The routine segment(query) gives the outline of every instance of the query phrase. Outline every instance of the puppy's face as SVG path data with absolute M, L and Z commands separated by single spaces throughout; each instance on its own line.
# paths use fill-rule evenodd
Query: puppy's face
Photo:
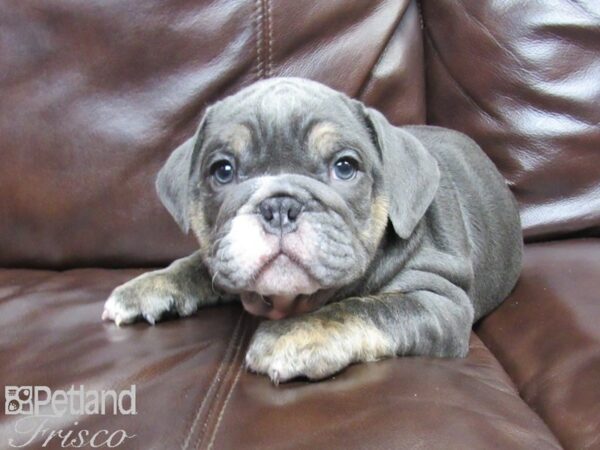
M 192 175 L 190 223 L 205 253 L 205 260 L 216 285 L 230 292 L 240 293 L 245 307 L 252 313 L 277 318 L 317 308 L 327 297 L 327 292 L 347 284 L 363 275 L 372 257 L 387 222 L 386 200 L 380 188 L 381 173 L 376 150 L 365 127 L 349 102 L 338 93 L 313 83 L 286 80 L 260 83 L 213 106 L 206 118 Z
M 331 298 L 335 291 L 362 277 L 373 259 L 389 219 L 399 237 L 408 238 L 436 192 L 438 172 L 435 161 L 420 144 L 399 129 L 390 125 L 381 114 L 319 83 L 292 77 L 261 81 L 211 106 L 194 137 L 175 150 L 159 174 L 157 188 L 162 201 L 185 231 L 191 226 L 198 239 L 205 263 L 213 277 L 214 285 L 226 291 L 239 294 L 246 309 L 254 314 L 278 318 L 315 309 Z

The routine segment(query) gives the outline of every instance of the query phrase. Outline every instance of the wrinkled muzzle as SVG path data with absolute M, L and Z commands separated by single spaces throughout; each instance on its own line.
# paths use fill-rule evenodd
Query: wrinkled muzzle
M 357 238 L 359 234 L 348 207 L 340 196 L 328 186 L 312 178 L 299 175 L 280 175 L 255 178 L 237 185 L 234 194 L 229 196 L 221 206 L 216 222 L 215 239 L 206 261 L 216 285 L 227 291 L 239 293 L 245 308 L 251 313 L 272 318 L 280 318 L 313 310 L 322 305 L 328 298 L 327 292 L 347 284 L 364 273 L 368 259 L 367 251 Z

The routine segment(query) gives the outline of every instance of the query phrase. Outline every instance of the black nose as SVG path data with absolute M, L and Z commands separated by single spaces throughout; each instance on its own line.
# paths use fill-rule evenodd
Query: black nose
M 285 234 L 296 230 L 297 226 L 297 220 L 301 213 L 302 209 L 302 204 L 297 200 L 288 196 L 278 196 L 268 198 L 262 201 L 259 206 L 260 215 L 263 227 L 268 232 L 274 234 Z

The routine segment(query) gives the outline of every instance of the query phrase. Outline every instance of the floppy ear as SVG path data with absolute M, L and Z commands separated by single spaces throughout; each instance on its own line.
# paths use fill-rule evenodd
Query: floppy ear
M 440 174 L 437 161 L 416 137 L 398 127 L 392 126 L 381 113 L 373 109 L 360 104 L 366 120 L 371 129 L 376 144 L 379 148 L 382 160 L 385 188 L 389 201 L 389 216 L 395 231 L 401 238 L 406 239 L 410 236 L 417 224 L 423 216 L 434 198 L 440 181 Z
M 189 230 L 189 220 L 188 209 L 189 205 L 190 181 L 192 170 L 202 143 L 204 125 L 206 121 L 206 112 L 194 136 L 187 140 L 173 151 L 166 162 L 158 173 L 155 184 L 156 190 L 161 201 L 180 227 L 186 234 Z

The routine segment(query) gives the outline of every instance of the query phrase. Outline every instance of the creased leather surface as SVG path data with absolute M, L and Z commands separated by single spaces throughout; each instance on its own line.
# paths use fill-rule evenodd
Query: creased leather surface
M 47 428 L 64 428 L 70 425 L 74 430 L 87 429 L 93 432 L 103 429 L 113 431 L 121 428 L 136 436 L 125 449 L 175 449 L 182 445 L 200 410 L 200 420 L 230 365 L 239 363 L 234 360 L 241 342 L 248 334 L 248 321 L 243 321 L 241 308 L 222 307 L 204 310 L 202 318 L 166 322 L 155 328 L 143 324 L 122 328 L 100 321 L 101 306 L 111 289 L 140 272 L 87 269 L 64 272 L 21 271 L 9 270 L 0 273 L 0 385 L 47 386 L 56 389 L 69 389 L 71 385 L 84 385 L 86 389 L 129 389 L 132 384 L 136 385 L 138 415 L 131 416 L 81 416 L 50 421 Z M 0 448 L 5 448 L 9 438 L 24 438 L 14 432 L 15 417 L 2 414 L 0 418 Z M 59 440 L 54 440 L 46 448 L 60 448 Z M 28 447 L 40 449 L 42 440 Z
M 243 374 L 230 392 L 229 402 L 222 409 L 223 416 L 220 424 L 210 436 L 215 448 L 224 449 L 236 448 L 241 441 L 250 448 L 337 449 L 389 448 L 398 449 L 428 448 L 461 449 L 470 448 L 531 449 L 561 448 L 539 418 L 515 394 L 513 385 L 495 359 L 474 335 L 469 356 L 466 360 L 437 360 L 421 358 L 404 358 L 354 366 L 332 380 L 316 384 L 294 383 L 275 389 L 263 379 Z
M 123 2 L 0 0 L 0 267 L 65 268 L 87 266 L 124 267 L 158 266 L 191 252 L 196 247 L 192 238 L 185 239 L 154 193 L 154 176 L 172 150 L 193 133 L 206 105 L 262 77 L 284 75 L 314 78 L 378 107 L 395 123 L 420 123 L 425 120 L 422 42 L 416 5 L 406 0 L 351 2 L 340 0 L 307 4 L 294 1 L 184 1 L 131 0 Z
M 77 420 L 77 429 L 124 429 L 137 437 L 129 441 L 127 449 L 216 448 L 323 448 L 334 449 L 395 448 L 448 448 L 557 449 L 561 447 L 539 417 L 519 398 L 510 379 L 486 347 L 473 334 L 470 356 L 464 360 L 440 360 L 420 358 L 405 358 L 355 366 L 323 383 L 296 382 L 275 387 L 264 377 L 244 372 L 240 365 L 256 322 L 235 305 L 212 307 L 191 318 L 163 323 L 153 327 L 143 324 L 120 328 L 99 320 L 103 303 L 111 288 L 140 272 L 90 269 L 61 272 L 1 270 L 0 278 L 0 385 L 44 385 L 56 389 L 82 384 L 91 389 L 123 389 L 137 385 L 137 416 L 86 416 L 66 418 L 58 424 L 66 430 Z M 0 446 L 14 435 L 14 419 L 0 415 Z M 59 448 L 57 441 L 46 448 Z
M 496 311 L 479 325 L 477 333 L 495 354 L 517 386 L 522 397 L 543 418 L 565 447 L 573 450 L 600 448 L 600 238 L 529 245 L 525 254 L 523 274 L 513 295 Z
M 427 122 L 463 131 L 476 140 L 490 156 L 508 180 L 520 203 L 526 239 L 530 241 L 577 235 L 600 235 L 600 2 L 595 0 L 575 1 L 568 0 L 503 2 L 485 0 L 439 1 L 426 0 L 422 2 L 425 27 L 424 36 L 427 66 Z

